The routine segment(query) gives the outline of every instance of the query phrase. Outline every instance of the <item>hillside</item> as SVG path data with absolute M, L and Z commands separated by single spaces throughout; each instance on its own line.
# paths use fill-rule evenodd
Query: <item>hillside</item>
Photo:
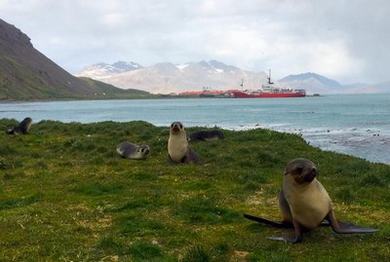
M 125 64 L 128 69 L 123 71 L 123 61 L 120 68 L 117 63 L 111 64 L 101 63 L 86 67 L 77 75 L 81 76 L 85 76 L 100 80 L 124 89 L 133 88 L 147 91 L 153 93 L 158 93 L 167 94 L 173 92 L 177 92 L 193 90 L 201 90 L 204 88 L 208 88 L 216 90 L 224 90 L 240 88 L 241 81 L 244 79 L 244 87 L 250 89 L 256 89 L 266 82 L 266 76 L 264 72 L 254 72 L 245 70 L 214 60 L 209 61 L 191 62 L 183 64 L 175 64 L 167 62 L 155 64 L 151 66 L 144 67 L 133 62 Z
M 314 93 L 326 94 L 327 93 L 343 93 L 343 86 L 338 82 L 332 79 L 323 76 L 318 74 L 309 72 L 310 73 L 306 73 L 300 74 L 287 76 L 279 80 L 280 84 L 286 85 L 292 88 L 301 88 L 306 89 L 307 93 L 313 94 Z
M 390 82 L 386 82 L 373 84 L 364 83 L 342 84 L 337 81 L 318 74 L 309 72 L 295 75 L 289 75 L 279 80 L 280 84 L 293 88 L 302 88 L 306 89 L 307 93 L 311 94 L 315 93 L 326 94 L 343 94 L 366 93 L 390 93 Z
M 86 124 L 46 121 L 33 124 L 30 135 L 12 137 L 0 132 L 0 261 L 249 261 L 387 261 L 390 256 L 389 242 L 390 224 L 388 219 L 390 198 L 388 190 L 390 183 L 390 165 L 374 164 L 357 158 L 320 150 L 309 145 L 299 136 L 260 129 L 236 132 L 224 130 L 225 140 L 206 143 L 192 143 L 193 147 L 203 160 L 202 165 L 171 165 L 167 160 L 168 127 L 157 127 L 145 122 L 116 123 L 112 122 Z M 276 195 L 280 189 L 284 168 L 287 162 L 295 157 L 306 157 L 314 161 L 319 169 L 319 178 L 333 199 L 337 217 L 342 220 L 381 229 L 373 235 L 335 235 L 328 227 L 322 227 L 304 235 L 303 243 L 294 245 L 268 240 L 267 237 L 290 235 L 292 231 L 267 227 L 245 220 L 241 215 L 246 212 L 274 219 L 280 219 Z M 131 161 L 120 158 L 115 151 L 115 146 L 123 140 L 150 144 L 151 154 L 146 161 Z M 12 120 L 0 120 L 0 130 L 16 123 Z
M 29 37 L 17 28 L 0 19 L 0 100 L 18 100 L 41 99 L 53 99 L 57 98 L 66 99 L 74 99 L 78 98 L 87 99 L 118 98 L 147 97 L 148 93 L 136 90 L 124 91 L 113 86 L 91 80 L 82 79 L 75 77 L 67 72 L 33 47 Z

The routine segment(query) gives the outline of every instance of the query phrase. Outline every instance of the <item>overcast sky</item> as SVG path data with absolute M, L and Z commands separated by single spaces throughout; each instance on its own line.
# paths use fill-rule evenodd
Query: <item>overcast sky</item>
M 118 60 L 133 61 L 146 65 L 162 62 L 184 63 L 190 61 L 208 60 L 214 59 L 246 69 L 257 71 L 261 71 L 271 68 L 277 77 L 311 71 L 336 79 L 344 83 L 361 82 L 378 82 L 390 80 L 390 1 L 382 0 L 316 1 L 260 0 L 108 0 L 0 0 L 0 18 L 18 27 L 30 37 L 35 47 L 47 56 L 72 73 L 80 71 L 84 66 L 99 62 L 114 62 Z

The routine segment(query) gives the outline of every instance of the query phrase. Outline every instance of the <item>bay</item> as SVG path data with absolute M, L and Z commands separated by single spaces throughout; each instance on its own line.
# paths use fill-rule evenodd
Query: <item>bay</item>
M 124 121 L 143 120 L 158 126 L 167 126 L 174 121 L 182 121 L 185 126 L 204 126 L 211 127 L 215 126 L 235 130 L 241 130 L 253 128 L 267 128 L 279 131 L 300 134 L 311 144 L 326 150 L 339 152 L 361 157 L 373 162 L 390 163 L 390 94 L 357 94 L 355 95 L 333 95 L 316 97 L 271 99 L 245 99 L 223 98 L 181 99 L 122 100 L 71 101 L 25 102 L 0 103 L 0 118 L 12 118 L 20 120 L 28 116 L 35 122 L 42 120 L 56 120 L 64 122 L 78 122 L 87 123 L 105 121 Z

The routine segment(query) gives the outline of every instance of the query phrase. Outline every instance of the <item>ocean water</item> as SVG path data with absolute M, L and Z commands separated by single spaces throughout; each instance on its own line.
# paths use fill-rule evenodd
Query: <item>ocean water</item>
M 84 123 L 104 121 L 108 120 L 119 121 L 144 120 L 159 126 L 167 126 L 174 121 L 182 121 L 185 126 L 217 126 L 234 130 L 238 130 L 262 127 L 284 132 L 299 133 L 311 144 L 326 150 L 340 152 L 364 158 L 373 162 L 390 163 L 390 94 L 368 95 L 333 95 L 316 97 L 273 99 L 240 99 L 224 98 L 136 100 L 67 101 L 49 102 L 0 103 L 0 118 L 13 118 L 20 120 L 27 116 L 32 117 L 34 122 L 47 119 L 68 122 L 76 121 Z

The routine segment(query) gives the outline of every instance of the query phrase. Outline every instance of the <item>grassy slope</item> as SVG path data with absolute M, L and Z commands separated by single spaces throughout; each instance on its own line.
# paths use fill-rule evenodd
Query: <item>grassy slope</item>
M 31 69 L 22 64 L 18 63 L 15 59 L 0 54 L 0 100 L 26 100 L 49 99 L 126 99 L 149 98 L 153 97 L 153 95 L 145 91 L 133 89 L 124 90 L 105 83 L 84 77 L 80 78 L 89 88 L 89 94 L 85 94 L 80 91 L 79 93 L 75 93 L 61 86 L 50 86 L 45 80 L 45 76 L 31 71 Z
M 201 258 L 208 258 L 213 261 L 239 260 L 246 256 L 249 261 L 269 260 L 278 261 L 301 260 L 305 261 L 354 260 L 369 260 L 384 261 L 390 257 L 389 239 L 390 225 L 388 218 L 390 207 L 389 183 L 390 179 L 390 166 L 370 163 L 353 157 L 322 151 L 308 145 L 298 136 L 263 130 L 240 132 L 226 132 L 225 142 L 197 143 L 192 145 L 205 161 L 201 166 L 167 164 L 166 146 L 168 135 L 167 129 L 155 127 L 145 122 L 120 123 L 108 122 L 93 124 L 65 124 L 57 122 L 42 122 L 33 125 L 31 134 L 25 136 L 9 137 L 0 132 L 0 260 L 35 260 L 48 258 L 54 260 L 97 260 L 103 258 L 107 261 L 116 259 L 133 260 L 175 261 L 179 258 L 185 261 L 208 261 Z M 269 228 L 244 220 L 241 215 L 246 212 L 279 219 L 276 195 L 280 187 L 283 169 L 286 163 L 296 157 L 306 157 L 312 159 L 319 167 L 321 180 L 335 202 L 336 213 L 340 219 L 379 228 L 380 232 L 373 235 L 340 236 L 333 234 L 329 228 L 320 228 L 306 235 L 302 244 L 293 245 L 267 240 L 266 236 L 282 236 L 286 231 Z M 151 157 L 145 161 L 130 161 L 119 158 L 115 152 L 115 146 L 123 140 L 148 143 L 152 149 Z M 10 120 L 0 120 L 0 131 L 14 122 Z
M 104 97 L 103 98 L 107 97 L 113 99 L 111 98 L 120 99 L 126 99 L 130 98 L 134 99 L 141 98 L 151 98 L 155 95 L 153 95 L 148 92 L 140 90 L 134 89 L 126 89 L 126 90 L 118 88 L 112 85 L 104 83 L 100 81 L 94 80 L 90 78 L 84 77 L 80 77 L 83 81 L 87 82 L 90 87 L 96 92 L 100 94 L 105 93 Z

